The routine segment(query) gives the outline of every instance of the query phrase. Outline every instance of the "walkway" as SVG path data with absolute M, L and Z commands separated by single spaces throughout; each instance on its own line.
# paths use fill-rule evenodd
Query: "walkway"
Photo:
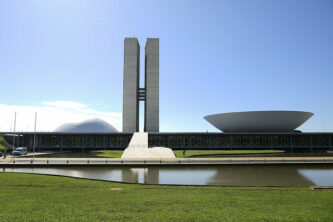
M 34 160 L 31 158 L 14 158 L 0 159 L 0 166 L 64 166 L 149 166 L 168 165 L 172 166 L 181 165 L 278 165 L 301 164 L 333 164 L 333 157 L 260 157 L 244 158 L 238 157 L 240 158 L 183 158 L 155 159 L 132 158 L 128 159 L 116 158 L 35 158 Z

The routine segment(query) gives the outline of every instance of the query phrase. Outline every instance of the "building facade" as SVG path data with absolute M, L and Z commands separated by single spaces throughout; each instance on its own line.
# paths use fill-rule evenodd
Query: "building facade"
M 299 132 L 281 133 L 191 133 L 184 133 L 179 132 L 175 133 L 148 133 L 148 142 L 150 147 L 158 146 L 184 150 L 195 149 L 210 149 L 223 150 L 244 149 L 248 150 L 255 149 L 271 149 L 293 151 L 302 151 L 333 150 L 333 133 L 303 133 Z M 54 133 L 36 133 L 36 146 L 37 150 L 66 150 L 99 149 L 125 149 L 128 145 L 133 134 L 131 133 Z M 33 146 L 34 134 L 26 132 L 18 133 L 18 135 L 15 140 L 15 146 L 26 146 L 31 150 Z M 13 144 L 13 136 L 5 136 L 5 139 L 11 144 Z
M 125 38 L 124 43 L 124 59 L 123 82 L 123 132 L 135 132 L 139 131 L 139 105 L 138 94 L 140 78 L 140 47 L 137 38 Z
M 313 115 L 313 113 L 300 111 L 266 111 L 223 113 L 206 116 L 206 120 L 222 131 L 218 133 L 187 133 L 183 132 L 171 133 L 159 133 L 159 38 L 148 38 L 145 47 L 145 87 L 140 89 L 140 46 L 137 38 L 125 38 L 124 43 L 123 118 L 123 133 L 113 132 L 87 132 L 83 133 L 67 132 L 54 132 L 36 133 L 36 150 L 74 150 L 97 149 L 126 149 L 134 133 L 139 131 L 139 105 L 141 100 L 145 102 L 144 132 L 148 132 L 148 143 L 150 147 L 168 147 L 174 149 L 217 149 L 221 150 L 244 149 L 272 149 L 293 151 L 302 150 L 310 151 L 323 150 L 333 150 L 333 133 L 305 133 L 294 130 Z M 28 132 L 17 132 L 14 139 L 12 132 L 1 132 L 6 141 L 16 147 L 24 146 L 31 150 L 34 144 L 34 133 Z
M 146 43 L 145 50 L 145 88 L 146 92 L 145 107 L 144 132 L 159 132 L 159 39 L 155 38 L 148 38 Z
M 146 43 L 145 50 L 145 86 L 142 88 L 139 87 L 140 81 L 140 46 L 137 38 L 126 38 L 124 42 L 124 69 L 123 92 L 123 132 L 128 133 L 139 132 L 139 107 L 140 101 L 144 101 L 145 105 L 144 126 L 144 132 L 159 132 L 159 38 L 148 38 Z

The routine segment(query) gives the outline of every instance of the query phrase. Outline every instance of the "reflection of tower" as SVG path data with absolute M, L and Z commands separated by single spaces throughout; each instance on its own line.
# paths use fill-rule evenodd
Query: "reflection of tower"
M 132 183 L 136 183 L 140 182 L 138 180 L 138 172 L 136 171 L 134 171 L 130 168 L 129 168 L 125 167 L 127 168 L 122 168 L 122 182 Z
M 125 38 L 124 45 L 124 71 L 123 94 L 123 132 L 139 132 L 139 101 L 145 101 L 145 107 L 144 132 L 159 132 L 159 38 L 148 38 L 145 47 L 145 88 L 139 88 L 140 72 L 140 47 L 137 38 Z
M 154 167 L 148 168 L 129 168 L 125 167 L 127 168 L 122 168 L 121 173 L 122 171 L 122 182 L 132 183 L 136 183 L 155 184 L 159 184 L 159 169 Z
M 159 184 L 159 169 L 155 167 L 150 167 L 145 169 L 145 184 Z

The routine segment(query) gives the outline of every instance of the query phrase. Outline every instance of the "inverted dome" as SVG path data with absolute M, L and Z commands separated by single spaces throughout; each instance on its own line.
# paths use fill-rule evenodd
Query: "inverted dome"
M 249 111 L 247 112 L 238 112 L 224 113 L 209 115 L 204 117 L 207 121 L 220 130 L 226 132 L 287 132 L 295 130 L 297 128 L 310 118 L 314 114 L 310 112 L 294 111 Z
M 99 133 L 107 133 L 118 132 L 113 126 L 106 122 L 100 119 L 90 119 L 92 120 L 87 120 L 80 123 L 66 123 L 61 125 L 54 130 L 54 132 L 75 132 L 92 133 L 90 132 Z

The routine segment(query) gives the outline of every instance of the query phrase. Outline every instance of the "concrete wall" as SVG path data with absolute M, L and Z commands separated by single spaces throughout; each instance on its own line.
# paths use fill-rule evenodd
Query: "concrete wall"
M 146 90 L 145 113 L 145 121 L 144 132 L 159 132 L 159 38 L 147 38 L 145 49 L 145 86 Z
M 137 38 L 125 38 L 124 43 L 124 68 L 123 91 L 123 132 L 139 132 L 139 111 L 138 90 L 139 86 L 140 62 L 140 47 Z

